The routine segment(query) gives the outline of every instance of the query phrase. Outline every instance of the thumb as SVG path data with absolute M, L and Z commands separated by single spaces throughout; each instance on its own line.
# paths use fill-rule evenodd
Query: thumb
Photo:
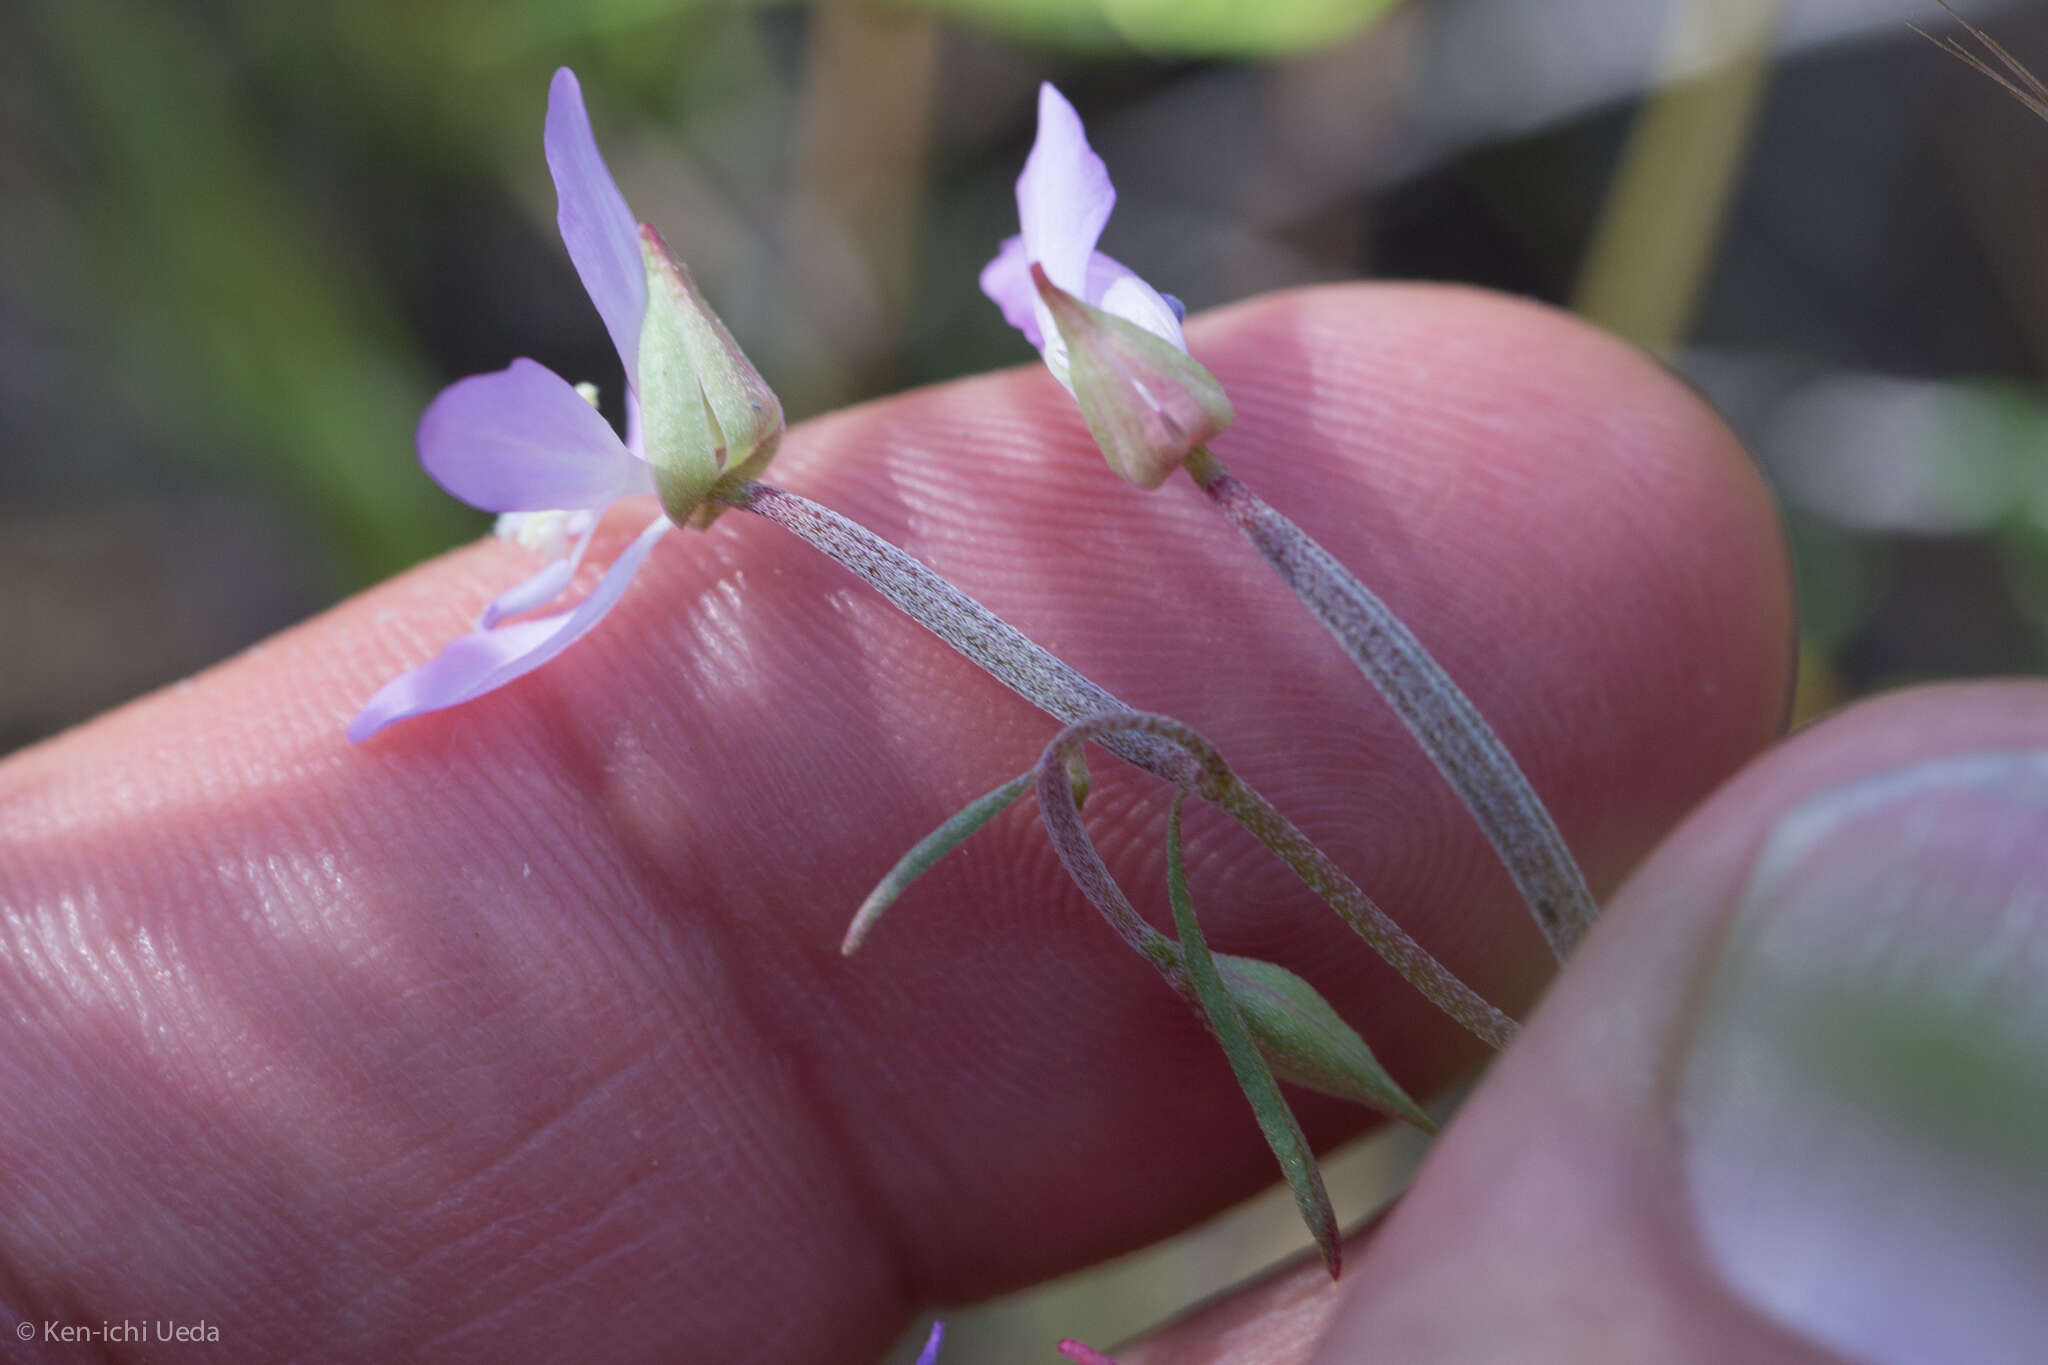
M 1945 688 L 1876 702 L 1814 730 L 1759 763 L 1701 810 L 1634 879 L 1538 1020 L 1464 1116 L 1370 1253 L 1319 1359 L 1339 1359 L 1356 1342 L 1403 1360 L 1805 1360 L 1826 1353 L 1875 1362 L 2032 1360 L 2048 1333 L 2048 1064 L 2048 689 L 2032 686 Z
M 1793 1362 L 1845 1359 L 1893 1364 L 2035 1360 L 2048 1330 L 2048 922 L 2048 686 L 2011 684 L 1944 687 L 1865 704 L 1767 754 L 1700 809 L 1627 884 L 1527 1028 L 1451 1126 L 1401 1205 L 1360 1237 L 1343 1287 L 1296 1266 L 1117 1355 L 1123 1365 L 1240 1361 Z

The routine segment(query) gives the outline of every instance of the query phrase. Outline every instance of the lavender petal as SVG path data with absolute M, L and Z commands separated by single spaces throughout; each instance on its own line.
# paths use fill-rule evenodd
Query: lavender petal
M 1043 349 L 1044 339 L 1037 317 L 1038 298 L 1029 273 L 1030 262 L 1021 235 L 1008 237 L 1001 243 L 998 253 L 982 270 L 978 281 L 982 292 L 1001 309 L 1006 322 L 1021 332 L 1035 349 Z
M 1040 85 L 1038 134 L 1016 187 L 1022 239 L 1029 258 L 1043 266 L 1054 283 L 1076 296 L 1083 296 L 1090 257 L 1113 209 L 1116 196 L 1103 161 L 1090 149 L 1078 114 L 1050 82 Z
M 615 343 L 631 387 L 638 390 L 637 361 L 641 323 L 646 310 L 647 290 L 636 222 L 598 150 L 576 77 L 566 66 L 556 72 L 551 85 L 544 137 L 545 153 L 558 194 L 558 228 L 576 270 Z
M 1165 340 L 1183 352 L 1187 349 L 1179 317 L 1167 299 L 1126 266 L 1097 251 L 1091 256 L 1087 277 L 1088 292 L 1083 296 L 1085 301 L 1115 316 L 1130 322 Z
M 429 406 L 418 427 L 417 442 L 422 465 L 443 488 L 470 505 L 492 512 L 601 508 L 622 497 L 655 491 L 652 470 L 629 453 L 607 422 L 566 381 L 532 360 L 521 358 L 503 371 L 469 377 L 445 389 Z
M 539 668 L 595 626 L 615 604 L 642 563 L 671 523 L 663 516 L 650 525 L 618 558 L 586 599 L 568 612 L 466 634 L 447 645 L 437 657 L 391 681 L 376 693 L 348 727 L 348 738 L 359 743 L 399 720 L 466 702 Z

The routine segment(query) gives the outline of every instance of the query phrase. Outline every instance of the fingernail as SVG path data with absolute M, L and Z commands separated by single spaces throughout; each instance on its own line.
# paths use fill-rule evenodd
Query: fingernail
M 2048 1348 L 2048 751 L 1944 759 L 1838 788 L 1793 809 L 1768 837 L 1706 986 L 1678 1078 L 1677 1100 L 1687 1192 L 1709 1259 L 1732 1290 L 1769 1318 L 1849 1358 L 1886 1364 L 2039 1360 Z

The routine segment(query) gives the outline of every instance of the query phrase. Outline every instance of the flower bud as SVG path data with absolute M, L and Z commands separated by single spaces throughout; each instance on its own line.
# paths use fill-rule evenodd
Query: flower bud
M 718 510 L 705 501 L 720 485 L 755 477 L 772 458 L 785 425 L 779 401 L 704 300 L 687 269 L 675 259 L 652 226 L 640 226 L 642 255 L 647 277 L 647 309 L 640 329 L 638 363 L 643 444 L 665 512 L 677 524 L 694 515 L 699 526 L 708 525 Z
M 1234 955 L 1214 954 L 1217 970 L 1268 1066 L 1277 1077 L 1316 1092 L 1355 1102 L 1414 1124 L 1425 1132 L 1435 1132 L 1434 1122 L 1386 1073 L 1362 1039 L 1305 980 L 1276 964 Z
M 1157 488 L 1195 449 L 1228 428 L 1234 414 L 1226 394 L 1209 371 L 1168 340 L 1122 318 L 1088 304 L 1054 285 L 1038 263 L 1031 266 L 1032 280 L 1067 349 L 1068 379 L 1092 436 L 1114 471 L 1143 489 Z
M 1077 811 L 1084 807 L 1092 787 L 1091 778 L 1084 749 L 1078 746 L 1069 751 L 1065 763 L 1069 784 Z

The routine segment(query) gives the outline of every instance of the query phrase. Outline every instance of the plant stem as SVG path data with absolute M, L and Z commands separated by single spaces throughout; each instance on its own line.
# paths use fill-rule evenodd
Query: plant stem
M 1390 608 L 1302 530 L 1227 471 L 1207 447 L 1198 447 L 1185 462 L 1188 473 L 1320 620 L 1386 700 L 1465 804 L 1515 881 L 1552 950 L 1561 961 L 1596 919 L 1599 910 L 1577 865 L 1548 812 L 1507 749 L 1475 707 Z
M 1200 769 L 1199 781 L 1189 790 L 1233 817 L 1280 858 L 1413 987 L 1467 1029 L 1496 1048 L 1504 1047 L 1516 1031 L 1516 1023 L 1481 997 L 1417 944 L 1302 832 L 1234 772 L 1213 745 L 1197 731 L 1168 717 L 1127 711 L 1075 722 L 1056 739 L 1048 755 L 1074 752 L 1087 741 L 1105 744 L 1118 733 L 1145 733 L 1159 737 L 1193 757 Z M 1164 972 L 1177 963 L 1161 956 L 1161 946 L 1113 881 L 1088 840 L 1072 800 L 1058 801 L 1049 759 L 1041 762 L 1038 774 L 1041 814 L 1070 873 L 1134 949 L 1153 958 Z
M 1067 724 L 1088 716 L 1133 709 L 1027 637 L 917 559 L 851 519 L 798 494 L 754 480 L 720 497 L 728 506 L 758 514 L 793 533 L 846 568 L 954 650 L 1037 707 Z M 1131 734 L 1104 740 L 1104 747 L 1132 764 L 1176 786 L 1191 790 L 1198 771 L 1192 759 L 1174 746 L 1149 735 Z
M 1064 724 L 1132 713 L 1132 708 L 1035 643 L 917 559 L 848 518 L 797 494 L 758 481 L 719 493 L 722 504 L 765 517 L 825 553 L 977 666 Z M 1202 755 L 1215 753 L 1197 734 L 1175 725 L 1172 739 L 1160 732 L 1163 717 L 1136 728 L 1106 724 L 1098 743 L 1143 771 L 1218 805 L 1285 861 L 1412 985 L 1486 1042 L 1500 1048 L 1514 1035 L 1515 1023 L 1428 954 L 1319 849 L 1256 792 L 1222 765 L 1223 781 Z

